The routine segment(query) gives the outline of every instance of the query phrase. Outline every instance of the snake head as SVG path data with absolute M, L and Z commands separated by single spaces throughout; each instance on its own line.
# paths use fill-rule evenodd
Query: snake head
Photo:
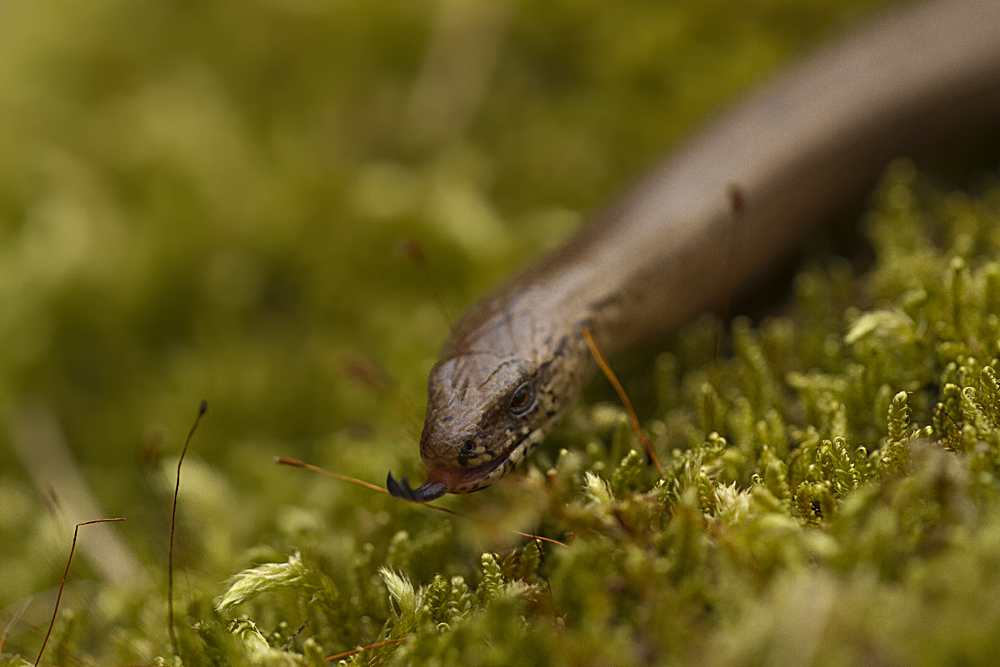
M 395 497 L 423 503 L 448 493 L 467 493 L 485 488 L 507 474 L 537 446 L 579 392 L 590 371 L 589 354 L 580 336 L 567 335 L 547 346 L 535 346 L 527 353 L 497 355 L 497 345 L 474 346 L 472 350 L 448 354 L 432 368 L 428 382 L 429 399 L 426 419 L 420 441 L 420 451 L 427 470 L 427 480 L 414 490 L 405 477 L 398 483 L 390 474 L 387 479 L 387 489 Z

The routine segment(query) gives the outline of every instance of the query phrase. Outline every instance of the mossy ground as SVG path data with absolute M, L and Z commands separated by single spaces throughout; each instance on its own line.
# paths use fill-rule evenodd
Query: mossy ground
M 714 357 L 710 317 L 687 326 L 624 378 L 669 475 L 660 481 L 644 459 L 619 407 L 597 386 L 518 476 L 482 493 L 442 502 L 476 519 L 454 518 L 300 470 L 272 466 L 273 455 L 291 456 L 378 483 L 388 470 L 419 476 L 416 447 L 425 377 L 448 327 L 421 271 L 396 251 L 402 239 L 419 240 L 448 305 L 462 305 L 573 230 L 581 212 L 596 206 L 720 104 L 810 41 L 856 19 L 862 2 L 513 3 L 469 11 L 470 4 L 287 2 L 22 2 L 0 5 L 0 556 L 0 626 L 13 617 L 0 664 L 35 656 L 44 635 L 75 521 L 125 515 L 127 523 L 84 528 L 44 664 L 323 664 L 322 657 L 381 640 L 410 637 L 352 659 L 377 664 L 899 664 L 992 664 L 1000 646 L 1000 387 L 993 369 L 1000 354 L 1000 191 L 988 176 L 969 194 L 935 187 L 906 161 L 891 167 L 860 223 L 875 252 L 871 266 L 820 253 L 800 271 L 779 316 L 730 322 L 726 355 Z M 166 621 L 166 561 L 172 481 L 183 440 L 202 398 L 211 405 L 184 464 L 175 575 L 180 660 L 172 656 Z M 511 529 L 561 539 L 567 547 L 520 538 Z

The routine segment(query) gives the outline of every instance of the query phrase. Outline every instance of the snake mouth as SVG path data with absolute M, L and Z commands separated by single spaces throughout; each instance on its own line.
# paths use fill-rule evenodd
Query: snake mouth
M 428 469 L 426 481 L 414 490 L 405 475 L 397 482 L 390 471 L 387 476 L 386 485 L 388 492 L 394 497 L 414 502 L 427 502 L 438 498 L 448 493 L 467 493 L 482 489 L 488 486 L 506 471 L 506 467 L 511 458 L 511 451 L 485 464 L 472 468 L 440 468 L 432 467 Z

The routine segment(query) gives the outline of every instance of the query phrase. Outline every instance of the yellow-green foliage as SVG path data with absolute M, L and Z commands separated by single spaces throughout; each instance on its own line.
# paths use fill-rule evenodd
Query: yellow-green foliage
M 704 664 L 708 665 L 993 664 L 1000 653 L 1000 195 L 995 173 L 954 192 L 901 159 L 889 168 L 860 220 L 870 248 L 846 259 L 815 249 L 770 317 L 727 322 L 723 355 L 714 356 L 715 320 L 701 317 L 664 342 L 657 356 L 625 360 L 625 381 L 667 475 L 660 480 L 619 406 L 600 380 L 522 471 L 485 492 L 441 501 L 469 517 L 453 517 L 301 470 L 271 465 L 272 455 L 293 456 L 378 483 L 388 470 L 420 476 L 415 438 L 425 377 L 448 327 L 420 274 L 394 251 L 405 237 L 420 240 L 447 305 L 466 303 L 517 266 L 572 231 L 581 211 L 597 204 L 720 103 L 810 38 L 850 18 L 854 3 L 835 1 L 615 3 L 577 0 L 544 3 L 255 1 L 218 3 L 0 0 L 0 611 L 6 637 L 0 665 L 23 665 L 41 646 L 75 521 L 123 514 L 127 523 L 84 528 L 43 664 L 324 665 L 326 656 L 381 643 L 344 659 L 350 664 L 444 665 Z M 168 636 L 166 556 L 176 456 L 201 397 L 211 405 L 183 466 L 174 570 L 177 655 Z

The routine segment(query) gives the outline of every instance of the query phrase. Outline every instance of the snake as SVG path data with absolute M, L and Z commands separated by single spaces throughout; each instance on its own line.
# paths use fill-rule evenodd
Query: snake
M 896 7 L 840 36 L 771 78 L 709 122 L 593 218 L 562 247 L 536 261 L 466 309 L 453 329 L 428 377 L 428 407 L 419 445 L 427 480 L 416 488 L 387 474 L 387 490 L 395 497 L 423 503 L 449 493 L 468 493 L 490 486 L 526 458 L 568 409 L 593 374 L 595 364 L 583 334 L 587 329 L 609 356 L 665 334 L 787 255 L 843 204 L 860 200 L 893 158 L 942 149 L 1000 127 L 1000 0 L 937 0 Z M 726 242 L 737 216 L 743 240 L 735 254 Z

